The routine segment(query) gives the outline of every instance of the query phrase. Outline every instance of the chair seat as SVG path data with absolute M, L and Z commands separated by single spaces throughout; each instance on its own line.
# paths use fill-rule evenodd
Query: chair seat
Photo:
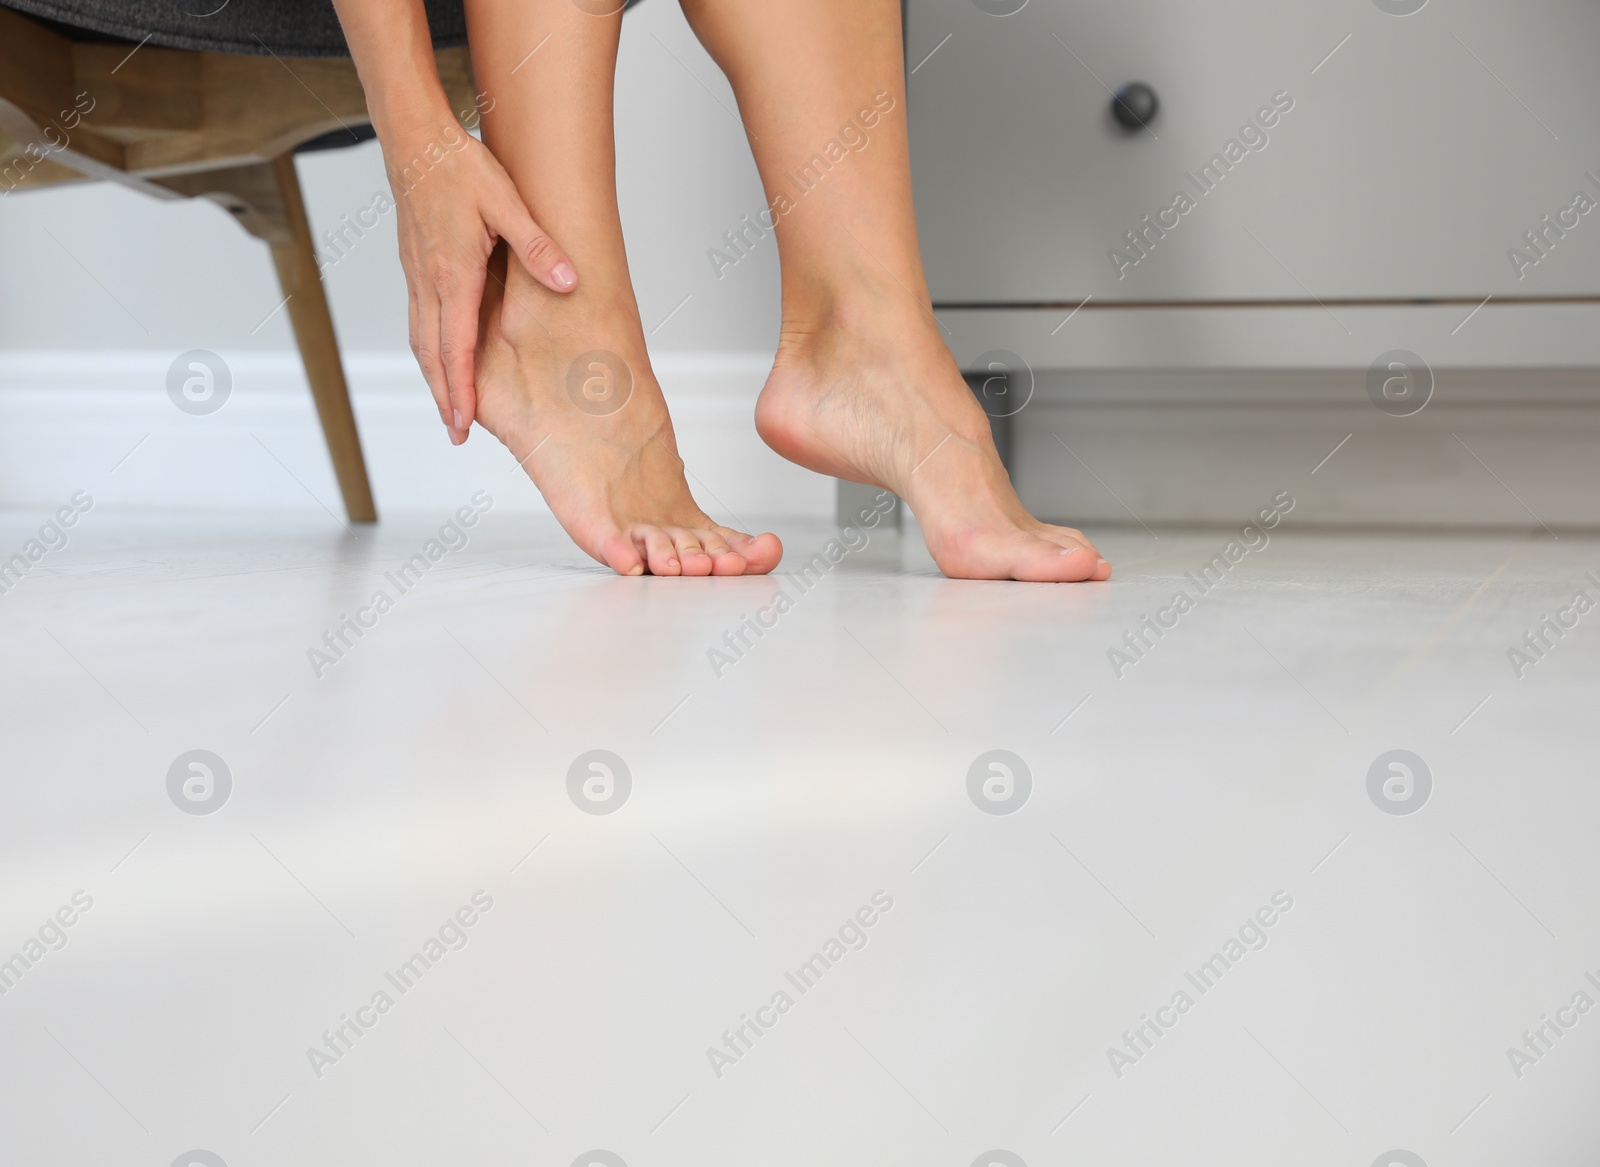
M 301 57 L 348 57 L 348 48 L 331 0 L 4 0 L 4 6 L 49 22 L 70 38 L 78 29 L 108 37 L 166 47 L 231 53 Z M 459 47 L 467 42 L 462 0 L 424 0 L 435 48 Z

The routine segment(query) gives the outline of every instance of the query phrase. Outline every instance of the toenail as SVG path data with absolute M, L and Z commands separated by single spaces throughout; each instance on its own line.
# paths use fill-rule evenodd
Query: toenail
M 1097 566 L 1109 566 L 1108 561 L 1102 558 L 1097 560 Z

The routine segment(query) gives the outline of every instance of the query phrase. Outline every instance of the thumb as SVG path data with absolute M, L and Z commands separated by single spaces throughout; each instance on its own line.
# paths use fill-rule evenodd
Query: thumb
M 508 243 L 510 251 L 539 282 L 557 293 L 569 293 L 577 287 L 577 276 L 573 265 L 556 242 L 538 226 L 518 199 L 513 201 L 486 224 Z

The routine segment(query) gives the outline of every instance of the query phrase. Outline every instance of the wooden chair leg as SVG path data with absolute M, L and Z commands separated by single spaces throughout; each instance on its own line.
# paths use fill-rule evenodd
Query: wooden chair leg
M 292 153 L 269 162 L 154 178 L 152 183 L 186 197 L 204 197 L 226 208 L 244 229 L 269 244 L 295 336 L 349 518 L 355 522 L 376 522 L 376 511 L 332 321 L 320 274 Z
M 288 229 L 286 240 L 268 240 L 290 319 L 348 515 L 352 522 L 376 522 L 377 515 L 327 298 L 322 283 L 292 154 L 283 154 L 271 164 Z

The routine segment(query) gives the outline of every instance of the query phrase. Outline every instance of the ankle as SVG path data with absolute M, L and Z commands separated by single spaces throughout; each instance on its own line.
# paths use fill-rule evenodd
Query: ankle
M 519 352 L 528 353 L 567 349 L 575 346 L 615 351 L 631 364 L 644 360 L 645 348 L 641 325 L 631 290 L 625 283 L 620 289 L 607 286 L 607 280 L 588 279 L 571 293 L 557 294 L 541 285 L 519 265 L 513 264 L 504 274 L 504 287 L 486 287 L 486 302 L 492 296 L 499 301 L 490 317 L 493 334 Z
M 854 288 L 845 293 L 823 297 L 785 298 L 778 350 L 780 362 L 786 359 L 817 360 L 848 353 L 858 360 L 869 354 L 898 363 L 918 354 L 934 356 L 946 353 L 940 333 L 931 312 L 898 286 L 883 288 Z

